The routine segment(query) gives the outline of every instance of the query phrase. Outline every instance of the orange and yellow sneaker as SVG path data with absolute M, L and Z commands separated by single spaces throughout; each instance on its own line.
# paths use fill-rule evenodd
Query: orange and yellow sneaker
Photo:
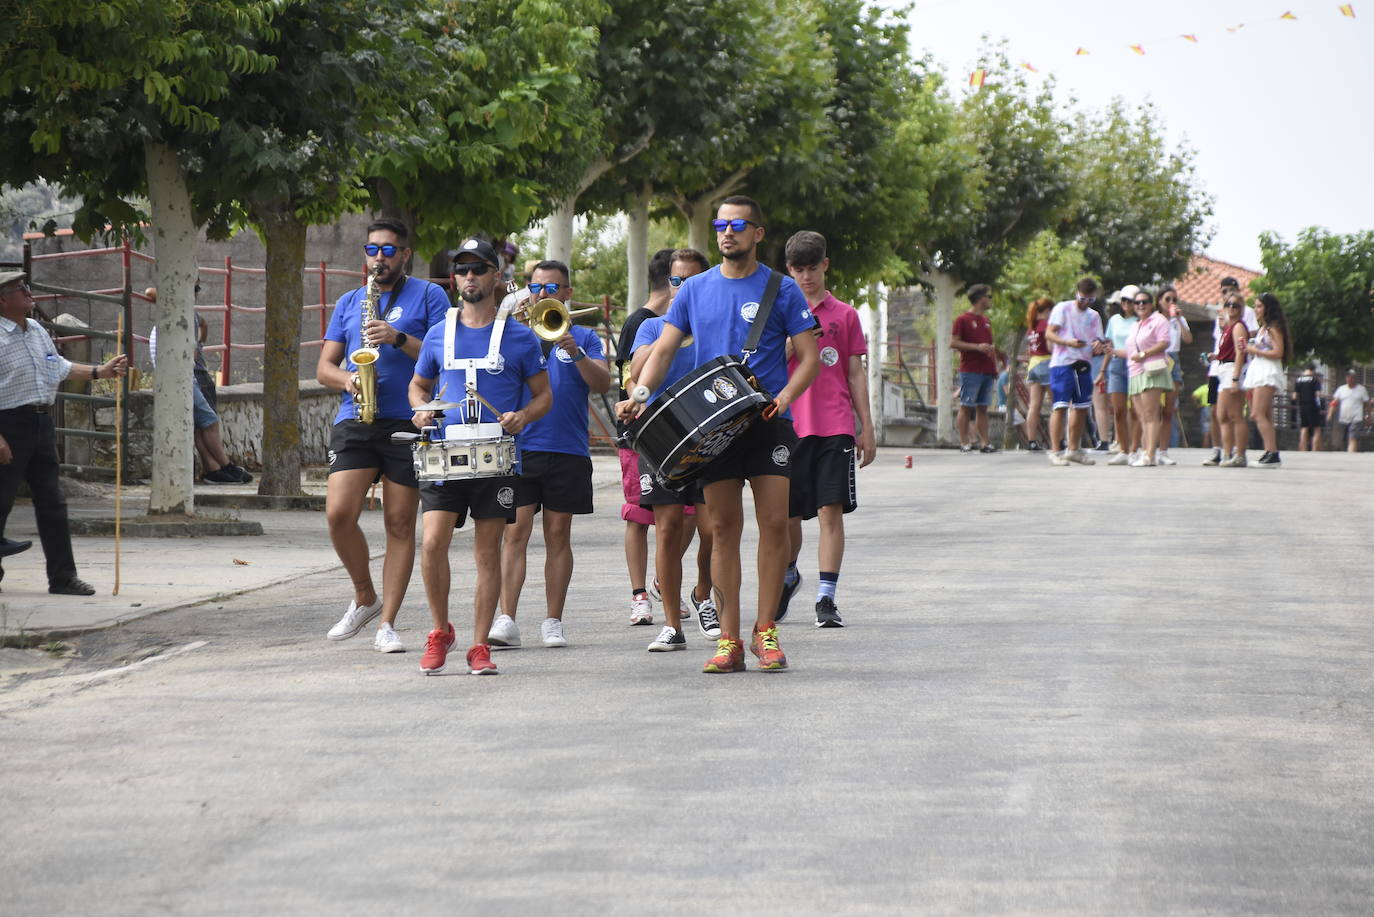
M 742 643 L 738 639 L 722 634 L 717 640 L 717 652 L 715 656 L 708 660 L 703 669 L 704 673 L 726 673 L 740 671 L 744 671 L 746 668 Z
M 751 647 L 751 651 L 759 660 L 759 669 L 766 671 L 774 671 L 786 669 L 788 665 L 786 657 L 780 647 L 776 622 L 761 632 L 755 625 Z

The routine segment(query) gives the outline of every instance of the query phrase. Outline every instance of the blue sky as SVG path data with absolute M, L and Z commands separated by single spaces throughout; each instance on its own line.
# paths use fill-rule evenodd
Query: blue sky
M 1076 98 L 1081 106 L 1099 108 L 1118 96 L 1129 102 L 1154 101 L 1164 119 L 1172 146 L 1182 142 L 1196 151 L 1197 176 L 1214 200 L 1212 257 L 1260 269 L 1257 235 L 1270 229 L 1291 240 L 1304 227 L 1318 224 L 1338 233 L 1374 229 L 1374 178 L 1370 153 L 1374 140 L 1370 95 L 1374 90 L 1374 55 L 1368 52 L 1374 1 L 1354 2 L 1355 20 L 1340 15 L 1337 2 L 1309 0 L 1157 0 L 1148 4 L 1079 0 L 1038 3 L 1022 0 L 928 0 L 916 3 L 909 17 L 914 48 L 932 53 L 958 92 L 964 92 L 984 35 L 1005 41 L 1013 63 L 1031 62 L 1042 76 L 1054 75 L 1059 100 Z M 1131 44 L 1143 44 L 1145 56 L 1130 51 Z M 1197 44 L 1179 37 L 1184 33 L 1197 34 Z M 1297 21 L 1279 19 L 1288 10 Z M 1080 45 L 1092 53 L 1075 55 Z

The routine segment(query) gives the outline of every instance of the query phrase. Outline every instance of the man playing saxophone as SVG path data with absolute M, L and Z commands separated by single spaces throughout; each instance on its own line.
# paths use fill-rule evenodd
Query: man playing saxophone
M 380 613 L 381 619 L 373 645 L 380 652 L 402 652 L 405 648 L 394 632 L 394 623 L 412 573 L 419 492 L 409 444 L 391 442 L 392 432 L 415 432 L 407 390 L 427 329 L 442 322 L 449 304 L 443 289 L 427 281 L 407 277 L 404 270 L 410 256 L 408 229 L 399 221 L 381 218 L 368 226 L 364 251 L 370 283 L 344 294 L 336 303 L 317 366 L 317 381 L 343 393 L 330 438 L 326 514 L 332 545 L 353 583 L 354 596 L 342 618 L 327 632 L 328 640 L 352 638 Z M 381 480 L 386 546 L 380 594 L 371 576 L 369 547 L 359 522 L 368 489 Z

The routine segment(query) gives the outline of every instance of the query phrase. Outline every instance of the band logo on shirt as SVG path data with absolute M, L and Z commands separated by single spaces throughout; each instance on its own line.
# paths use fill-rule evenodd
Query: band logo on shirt
M 838 351 L 833 347 L 827 346 L 821 350 L 820 359 L 823 365 L 828 366 L 833 366 L 838 362 L 839 358 Z
M 486 371 L 490 374 L 497 375 L 504 371 L 505 365 L 505 359 L 504 354 L 497 353 L 490 365 L 486 367 Z
M 403 309 L 399 306 L 395 306 L 386 314 L 385 319 L 388 322 L 394 322 L 401 318 Z
M 744 304 L 741 308 L 740 315 L 746 322 L 751 323 L 755 320 L 757 314 L 760 307 L 759 302 L 750 302 Z

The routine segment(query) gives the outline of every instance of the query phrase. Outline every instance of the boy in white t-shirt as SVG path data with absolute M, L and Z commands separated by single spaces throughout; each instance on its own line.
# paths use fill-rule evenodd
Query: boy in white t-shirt
M 1049 456 L 1051 464 L 1062 466 L 1074 462 L 1087 465 L 1096 464 L 1079 449 L 1086 414 L 1092 403 L 1091 361 L 1093 356 L 1105 352 L 1108 345 L 1103 336 L 1101 317 L 1094 308 L 1098 286 L 1092 278 L 1084 278 L 1078 282 L 1076 298 L 1055 305 L 1049 319 L 1046 336 L 1052 347 L 1050 362 L 1050 386 L 1053 400 L 1050 427 L 1051 450 Z M 1068 438 L 1064 441 L 1066 421 Z M 1058 449 L 1062 441 L 1066 448 Z

